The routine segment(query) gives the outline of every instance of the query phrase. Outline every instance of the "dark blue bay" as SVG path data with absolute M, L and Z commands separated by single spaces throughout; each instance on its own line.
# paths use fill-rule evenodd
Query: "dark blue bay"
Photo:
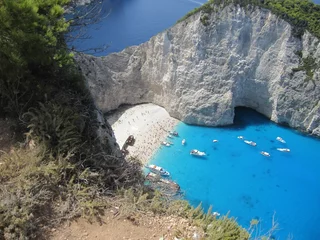
M 151 38 L 151 37 L 175 24 L 177 20 L 184 16 L 186 13 L 199 6 L 206 1 L 202 0 L 120 0 L 106 0 L 103 5 L 103 11 L 106 15 L 99 24 L 93 25 L 88 27 L 88 33 L 91 37 L 91 39 L 81 40 L 71 43 L 73 45 L 79 50 L 87 49 L 108 44 L 109 48 L 104 53 L 96 53 L 97 56 L 105 55 L 112 52 L 118 52 L 129 46 L 141 44 Z
M 87 28 L 90 39 L 75 41 L 69 44 L 73 46 L 78 50 L 82 50 L 94 48 L 105 45 L 109 45 L 109 48 L 105 52 L 91 53 L 97 56 L 102 56 L 114 52 L 118 52 L 129 46 L 138 45 L 150 39 L 151 37 L 175 24 L 177 20 L 184 16 L 188 12 L 206 2 L 205 0 L 105 0 L 103 4 L 103 11 L 106 15 L 102 16 L 102 21 L 97 24 L 89 26 Z M 320 0 L 314 0 L 315 3 L 320 4 Z

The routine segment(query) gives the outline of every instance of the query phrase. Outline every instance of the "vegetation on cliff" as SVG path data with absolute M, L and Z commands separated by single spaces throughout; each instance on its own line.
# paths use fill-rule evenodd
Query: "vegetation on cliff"
M 305 30 L 309 31 L 317 37 L 320 38 L 320 5 L 315 5 L 312 1 L 306 0 L 210 0 L 204 4 L 200 7 L 193 10 L 186 15 L 181 19 L 177 22 L 181 22 L 199 11 L 203 11 L 208 14 L 214 10 L 214 5 L 219 5 L 226 6 L 230 4 L 238 4 L 243 7 L 250 5 L 256 6 L 264 8 L 271 10 L 274 14 L 287 21 L 294 27 L 294 32 L 295 36 L 301 36 Z
M 69 0 L 0 0 L 0 112 L 2 116 L 9 117 L 16 121 L 16 129 L 25 135 L 25 140 L 8 153 L 0 153 L 0 239 L 27 239 L 39 237 L 39 229 L 46 224 L 55 224 L 62 220 L 83 214 L 93 216 L 107 204 L 102 202 L 101 196 L 114 193 L 117 188 L 139 186 L 143 180 L 140 168 L 140 163 L 136 161 L 130 161 L 110 155 L 110 148 L 107 138 L 103 144 L 98 139 L 97 131 L 100 127 L 106 131 L 112 130 L 97 120 L 97 113 L 89 94 L 84 87 L 83 79 L 78 73 L 73 62 L 72 54 L 67 48 L 64 35 L 68 32 L 71 20 L 67 21 L 63 16 L 64 10 L 69 4 Z

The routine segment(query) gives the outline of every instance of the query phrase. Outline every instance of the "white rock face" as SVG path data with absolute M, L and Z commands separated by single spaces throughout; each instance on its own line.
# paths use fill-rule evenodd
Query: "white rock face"
M 200 19 L 203 13 L 196 14 L 184 21 L 157 35 L 141 45 L 128 48 L 119 53 L 111 54 L 102 58 L 85 55 L 78 55 L 76 59 L 86 79 L 90 90 L 98 108 L 105 112 L 115 109 L 122 104 L 133 104 L 149 102 L 162 106 L 174 117 L 187 123 L 211 126 L 216 126 L 232 124 L 234 116 L 234 107 L 243 106 L 249 107 L 263 114 L 278 123 L 288 124 L 292 127 L 306 131 L 320 136 L 320 48 L 319 39 L 307 32 L 300 39 L 293 36 L 291 31 L 292 27 L 286 22 L 264 9 L 254 8 L 246 10 L 237 6 L 230 5 L 209 15 L 208 25 L 204 26 Z M 312 78 L 308 77 L 305 71 L 292 71 L 303 63 L 299 53 L 305 58 L 309 56 L 316 60 Z

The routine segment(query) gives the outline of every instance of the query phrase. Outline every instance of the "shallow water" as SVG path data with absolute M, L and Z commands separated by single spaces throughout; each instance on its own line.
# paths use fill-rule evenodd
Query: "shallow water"
M 180 184 L 181 188 L 185 193 L 185 198 L 195 206 L 201 202 L 206 210 L 212 204 L 215 211 L 225 214 L 230 210 L 230 215 L 236 217 L 241 225 L 248 228 L 251 219 L 257 218 L 261 221 L 262 233 L 264 233 L 270 228 L 273 215 L 279 224 L 280 230 L 273 235 L 278 239 L 285 239 L 291 233 L 295 239 L 309 240 L 320 239 L 320 230 L 318 226 L 320 219 L 320 156 L 319 152 L 320 146 L 319 139 L 308 137 L 290 129 L 276 125 L 261 115 L 249 109 L 239 109 L 236 113 L 235 125 L 231 127 L 217 128 L 210 128 L 187 125 L 181 122 L 176 128 L 180 137 L 169 140 L 175 144 L 171 148 L 161 147 L 150 162 L 165 168 L 171 173 L 172 179 Z M 207 153 L 207 158 L 194 157 L 189 154 L 190 150 L 194 148 Z M 256 147 L 248 145 L 238 138 L 239 134 L 256 142 Z M 280 152 L 275 149 L 284 147 L 292 149 L 290 153 Z M 266 157 L 260 154 L 260 150 L 270 152 L 271 157 Z M 280 136 L 288 143 L 284 144 L 276 140 L 276 136 Z M 187 144 L 182 146 L 181 141 L 185 137 Z M 217 139 L 218 143 L 213 143 L 212 139 Z

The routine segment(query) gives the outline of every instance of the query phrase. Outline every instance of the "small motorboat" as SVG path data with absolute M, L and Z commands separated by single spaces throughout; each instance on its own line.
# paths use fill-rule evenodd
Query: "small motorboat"
M 151 164 L 150 165 L 146 165 L 145 167 L 151 170 L 153 173 L 158 174 L 162 176 L 170 176 L 170 173 L 164 169 L 162 167 Z
M 215 143 L 219 141 L 218 140 L 215 139 L 211 142 Z
M 161 145 L 163 145 L 169 147 L 172 145 L 168 142 L 163 141 L 162 143 L 161 141 Z
M 267 152 L 263 151 L 259 152 L 264 156 L 268 157 L 272 156 Z
M 239 136 L 236 138 L 243 140 L 245 138 L 243 136 Z
M 173 135 L 169 134 L 168 137 L 169 138 L 173 138 Z
M 179 136 L 178 132 L 174 131 L 169 131 L 169 135 L 170 134 L 177 137 L 178 136 Z
M 183 144 L 181 145 L 185 145 L 186 141 L 184 138 L 181 143 Z
M 204 152 L 202 152 L 196 149 L 194 149 L 190 151 L 190 155 L 199 156 L 206 156 L 206 153 Z
M 256 146 L 257 144 L 255 142 L 247 140 L 244 140 L 245 143 L 251 145 L 252 146 Z
M 212 215 L 216 217 L 222 215 L 218 212 L 213 212 Z
M 290 149 L 286 148 L 277 148 L 278 151 L 285 152 L 290 152 Z
M 282 143 L 286 143 L 286 142 L 283 138 L 279 137 L 278 137 L 275 139 Z

